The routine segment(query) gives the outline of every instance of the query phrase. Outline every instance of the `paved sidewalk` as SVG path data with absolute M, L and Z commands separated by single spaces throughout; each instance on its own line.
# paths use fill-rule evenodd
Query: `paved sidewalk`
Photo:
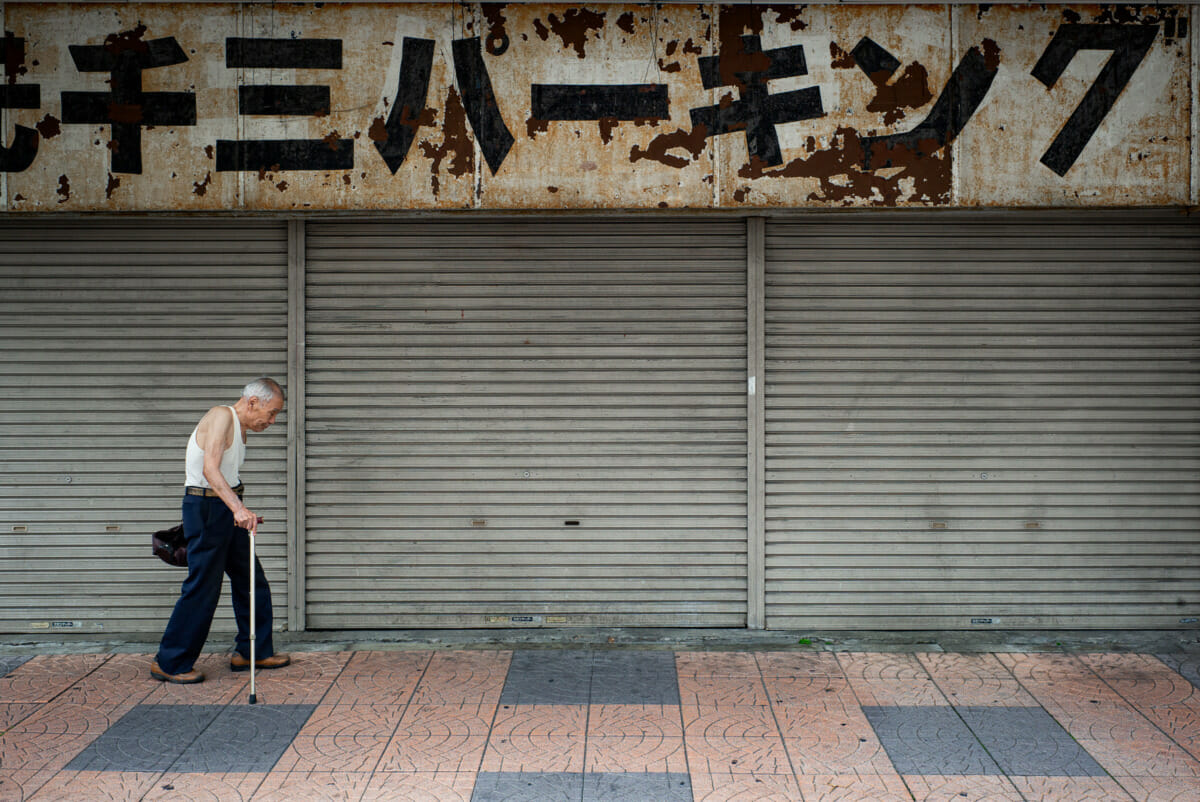
M 719 652 L 634 650 L 541 649 L 524 651 L 473 650 L 293 652 L 293 666 L 257 674 L 258 705 L 248 706 L 248 675 L 230 673 L 227 655 L 207 654 L 199 664 L 209 680 L 196 686 L 163 685 L 148 678 L 149 655 L 74 654 L 0 658 L 0 800 L 631 800 L 1109 800 L 1200 801 L 1200 655 L 1019 653 Z

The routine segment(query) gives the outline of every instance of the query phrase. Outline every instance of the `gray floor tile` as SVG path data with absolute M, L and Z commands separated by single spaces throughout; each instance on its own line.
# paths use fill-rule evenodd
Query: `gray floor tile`
M 680 773 L 591 773 L 584 775 L 583 802 L 692 802 L 693 796 L 689 775 Z
M 554 651 L 520 650 L 514 652 L 500 700 L 501 704 L 552 705 L 587 704 L 590 694 L 592 655 L 591 651 Z
M 14 671 L 29 660 L 31 659 L 31 656 L 0 656 L 0 678 L 6 676 Z
M 1002 773 L 999 767 L 988 755 L 982 746 L 953 708 L 947 706 L 873 707 L 862 708 L 898 773 L 903 774 L 960 775 L 994 775 Z
M 579 802 L 583 792 L 583 775 L 578 773 L 546 773 L 480 772 L 477 777 L 470 802 L 512 802 L 517 799 L 523 802 Z
M 1041 707 L 961 707 L 956 710 L 1006 774 L 1021 776 L 1104 776 L 1107 772 Z
M 675 658 L 673 652 L 643 651 L 597 652 L 593 664 L 590 703 L 595 704 L 626 704 L 675 705 L 680 704 Z
M 679 704 L 678 684 L 673 653 L 664 651 L 562 652 L 529 650 L 515 652 L 510 665 L 500 703 L 513 705 L 626 704 Z
M 1200 689 L 1200 655 L 1184 653 L 1157 655 L 1166 665 L 1184 677 L 1196 687 Z
M 270 772 L 315 709 L 315 705 L 231 705 L 223 709 L 220 713 L 172 767 L 173 772 Z
M 175 771 L 186 772 L 269 772 L 307 720 L 315 706 L 307 705 L 244 706 L 198 705 L 139 705 L 128 712 L 68 764 L 68 770 L 143 772 Z
M 166 771 L 189 749 L 204 730 L 221 713 L 223 705 L 139 705 L 128 712 L 88 746 L 67 765 L 67 770 L 150 772 Z

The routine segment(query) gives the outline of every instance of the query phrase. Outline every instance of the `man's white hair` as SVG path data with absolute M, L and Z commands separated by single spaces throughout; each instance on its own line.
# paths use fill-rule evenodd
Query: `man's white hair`
M 263 377 L 250 382 L 243 388 L 242 395 L 243 398 L 257 398 L 264 402 L 268 402 L 277 397 L 283 398 L 283 391 L 279 384 L 275 380 L 265 377 Z

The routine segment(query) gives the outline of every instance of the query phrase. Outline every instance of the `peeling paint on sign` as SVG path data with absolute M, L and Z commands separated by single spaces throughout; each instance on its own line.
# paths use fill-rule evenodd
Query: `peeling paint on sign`
M 662 5 L 147 3 L 3 3 L 5 92 L 0 110 L 8 212 L 424 209 L 677 209 L 878 206 L 1154 206 L 1187 204 L 1190 194 L 1192 21 L 1189 6 Z

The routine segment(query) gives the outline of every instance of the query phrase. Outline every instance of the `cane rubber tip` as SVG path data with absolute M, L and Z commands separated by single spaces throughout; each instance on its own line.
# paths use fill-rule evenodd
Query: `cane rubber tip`
M 257 704 L 257 699 L 256 695 L 252 694 L 249 697 L 249 705 L 253 705 Z

